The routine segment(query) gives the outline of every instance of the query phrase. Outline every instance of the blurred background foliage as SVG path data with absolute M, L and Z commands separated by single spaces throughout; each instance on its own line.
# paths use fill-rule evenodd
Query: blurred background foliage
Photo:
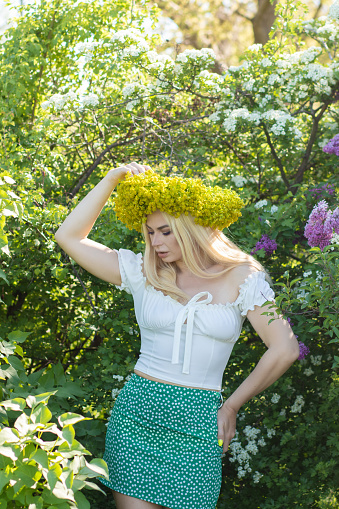
M 332 244 L 323 251 L 309 246 L 303 234 L 310 212 L 324 198 L 332 211 L 337 206 L 338 158 L 321 150 L 338 131 L 339 120 L 338 35 L 325 28 L 330 2 L 280 2 L 275 11 L 270 2 L 160 2 L 158 7 L 153 2 L 49 0 L 23 7 L 18 18 L 3 34 L 0 55 L 0 155 L 1 159 L 0 186 L 0 334 L 3 344 L 0 386 L 3 400 L 56 391 L 48 400 L 53 422 L 66 411 L 92 418 L 75 423 L 76 436 L 95 457 L 103 454 L 105 425 L 115 398 L 132 370 L 141 344 L 130 296 L 83 271 L 56 245 L 53 234 L 68 212 L 111 168 L 135 159 L 165 174 L 176 173 L 203 178 L 206 182 L 234 188 L 247 203 L 241 220 L 224 232 L 243 249 L 250 253 L 265 234 L 278 245 L 272 254 L 258 248 L 255 254 L 270 272 L 282 311 L 291 319 L 295 332 L 311 353 L 292 367 L 284 377 L 242 409 L 233 448 L 224 460 L 223 486 L 217 509 L 243 507 L 250 509 L 309 507 L 326 509 L 337 507 L 338 436 L 338 404 L 337 347 L 339 335 L 338 314 L 338 245 Z M 246 325 L 224 376 L 224 395 L 235 389 L 261 356 L 264 346 L 251 327 Z M 215 60 L 193 52 L 175 73 L 171 65 L 155 66 L 145 54 L 122 52 L 134 43 L 127 37 L 121 46 L 111 46 L 112 34 L 132 27 L 141 31 L 151 50 L 176 58 L 186 50 L 214 49 Z M 143 251 L 143 239 L 116 221 L 111 199 L 97 221 L 90 237 L 110 247 Z M 0 507 L 50 507 L 57 502 L 48 496 L 41 500 L 41 484 L 25 492 L 22 487 L 10 491 L 10 473 L 0 484 L 0 494 L 7 493 L 8 505 L 1 501 Z M 82 487 L 87 498 L 61 499 L 62 507 L 115 507 L 111 496 Z M 278 135 L 271 119 L 249 124 L 245 116 L 275 109 L 290 114 Z M 14 429 L 19 413 L 30 414 L 26 404 L 8 404 L 0 410 L 1 427 Z M 316 45 L 320 52 L 303 62 L 295 61 L 281 73 L 279 61 Z M 14 472 L 24 457 L 13 455 L 0 469 Z M 225 129 L 231 113 L 240 110 L 234 131 Z M 304 29 L 303 21 L 315 19 L 320 33 Z M 31 333 L 19 348 L 23 335 L 10 336 L 16 330 Z M 263 50 L 246 48 L 253 43 L 265 45 Z M 58 480 L 66 486 L 65 473 L 58 473 Z M 44 468 L 33 460 L 36 475 Z M 73 96 L 82 97 L 80 107 Z M 279 74 L 279 81 L 269 78 Z

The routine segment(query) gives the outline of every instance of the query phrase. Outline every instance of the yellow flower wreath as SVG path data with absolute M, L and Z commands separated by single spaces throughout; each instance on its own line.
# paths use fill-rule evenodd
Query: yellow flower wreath
M 118 218 L 130 229 L 141 231 L 142 223 L 146 222 L 146 216 L 158 210 L 165 212 L 174 217 L 178 217 L 182 214 L 190 214 L 194 217 L 197 224 L 221 230 L 227 227 L 238 219 L 241 215 L 240 209 L 245 205 L 235 191 L 216 186 L 212 187 L 204 185 L 201 179 L 174 177 L 162 177 L 150 170 L 138 175 L 127 174 L 124 180 L 118 184 L 115 202 L 115 211 Z

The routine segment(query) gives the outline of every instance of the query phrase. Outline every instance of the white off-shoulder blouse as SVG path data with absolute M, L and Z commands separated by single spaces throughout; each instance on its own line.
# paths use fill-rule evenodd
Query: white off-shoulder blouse
M 176 384 L 220 391 L 223 373 L 230 357 L 234 345 L 239 338 L 244 320 L 248 311 L 268 301 L 273 301 L 274 293 L 265 279 L 265 273 L 259 271 L 251 273 L 240 287 L 238 297 L 234 302 L 225 304 L 212 304 L 212 295 L 206 291 L 200 292 L 184 305 L 146 283 L 142 270 L 142 253 L 136 254 L 129 250 L 119 249 L 118 254 L 122 285 L 117 287 L 133 295 L 136 318 L 141 332 L 141 346 L 139 358 L 135 366 L 136 370 L 156 378 Z

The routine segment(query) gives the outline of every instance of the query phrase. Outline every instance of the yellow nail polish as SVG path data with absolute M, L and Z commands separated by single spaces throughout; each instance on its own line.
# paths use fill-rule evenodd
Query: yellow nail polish
M 223 444 L 223 440 L 221 439 L 218 440 L 218 444 L 221 448 Z

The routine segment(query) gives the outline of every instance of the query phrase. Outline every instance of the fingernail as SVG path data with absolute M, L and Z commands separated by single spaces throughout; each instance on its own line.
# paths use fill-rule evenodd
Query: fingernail
M 223 440 L 221 439 L 218 440 L 218 444 L 221 448 L 223 444 Z

